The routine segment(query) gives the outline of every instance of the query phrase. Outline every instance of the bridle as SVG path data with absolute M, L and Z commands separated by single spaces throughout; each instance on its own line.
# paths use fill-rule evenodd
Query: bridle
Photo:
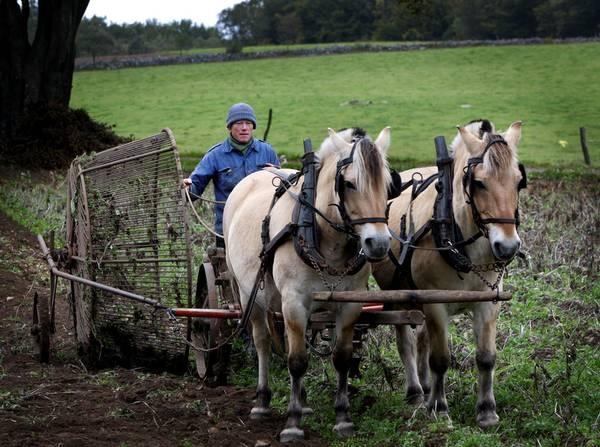
M 339 203 L 329 205 L 332 206 L 336 206 L 338 209 L 343 222 L 343 226 L 334 226 L 338 231 L 342 231 L 357 238 L 358 236 L 353 227 L 356 225 L 360 225 L 370 223 L 388 223 L 389 203 L 386 209 L 385 216 L 381 217 L 368 217 L 355 219 L 351 219 L 347 211 L 345 204 L 345 200 L 346 182 L 343 173 L 346 167 L 352 163 L 357 145 L 366 138 L 362 137 L 354 140 L 349 156 L 337 162 L 335 181 L 335 190 L 339 198 Z
M 498 135 L 491 135 L 487 144 L 482 154 L 476 157 L 472 157 L 468 159 L 467 165 L 464 169 L 464 173 L 462 181 L 464 192 L 467 198 L 466 203 L 470 205 L 474 222 L 477 226 L 482 234 L 487 238 L 489 237 L 489 231 L 486 225 L 491 223 L 512 224 L 518 228 L 520 223 L 518 205 L 515 211 L 514 217 L 500 217 L 482 218 L 473 197 L 475 192 L 475 181 L 473 171 L 475 166 L 482 163 L 486 153 L 494 144 L 508 144 L 502 136 Z M 523 164 L 519 162 L 518 166 L 521 173 L 522 177 L 518 185 L 518 191 L 527 187 L 527 180 L 525 168 Z

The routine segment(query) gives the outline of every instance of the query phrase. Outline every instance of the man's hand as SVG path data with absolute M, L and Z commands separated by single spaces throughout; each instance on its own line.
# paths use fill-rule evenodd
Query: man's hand
M 182 181 L 182 188 L 189 188 L 189 187 L 192 183 L 191 179 L 189 178 L 184 178 Z

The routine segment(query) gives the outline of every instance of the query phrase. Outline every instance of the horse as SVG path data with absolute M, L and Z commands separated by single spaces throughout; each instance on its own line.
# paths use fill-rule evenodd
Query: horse
M 490 288 L 502 291 L 502 277 L 505 265 L 517 254 L 521 244 L 518 232 L 518 192 L 526 183 L 524 168 L 517 162 L 517 147 L 521 134 L 521 122 L 514 122 L 502 136 L 496 134 L 492 123 L 481 119 L 459 129 L 451 145 L 453 156 L 452 204 L 454 219 L 464 238 L 456 243 L 468 257 L 467 268 L 461 271 L 445 260 L 444 253 L 436 245 L 432 231 L 423 233 L 403 275 L 398 275 L 395 262 L 390 258 L 373 266 L 373 274 L 381 289 L 437 289 L 483 291 Z M 427 410 L 444 416 L 450 421 L 444 385 L 446 372 L 450 361 L 447 328 L 450 316 L 467 311 L 472 313 L 478 372 L 478 389 L 476 409 L 476 421 L 480 427 L 494 426 L 499 421 L 493 389 L 493 375 L 496 359 L 496 324 L 500 305 L 496 302 L 478 302 L 470 304 L 423 304 L 426 323 L 415 331 L 405 325 L 396 327 L 397 347 L 405 368 L 406 380 L 406 398 L 409 403 L 420 403 L 428 393 Z M 404 215 L 404 228 L 408 227 L 415 234 L 433 217 L 436 193 L 435 181 L 422 186 L 426 188 L 412 200 L 409 188 L 390 203 L 389 228 L 393 231 L 400 227 Z M 403 182 L 420 179 L 439 172 L 435 166 L 401 172 Z M 399 253 L 401 242 L 393 240 L 391 253 Z
M 387 225 L 387 190 L 391 180 L 386 156 L 390 143 L 390 127 L 385 127 L 374 142 L 359 129 L 346 129 L 338 133 L 330 129 L 316 156 L 318 160 L 314 203 L 316 232 L 322 257 L 328 265 L 324 267 L 311 257 L 308 262 L 298 254 L 290 237 L 280 243 L 272 254 L 272 267 L 265 275 L 251 311 L 252 335 L 258 358 L 258 380 L 255 403 L 250 415 L 254 420 L 268 416 L 271 393 L 268 381 L 268 367 L 271 344 L 269 314 L 274 311 L 282 313 L 287 341 L 287 362 L 290 378 L 290 397 L 285 428 L 280 432 L 280 441 L 287 442 L 304 438 L 304 432 L 300 427 L 302 415 L 313 411 L 304 405 L 306 396 L 302 380 L 308 366 L 307 348 L 305 337 L 311 313 L 319 308 L 319 303 L 313 301 L 312 293 L 323 289 L 352 290 L 366 290 L 370 271 L 369 262 L 382 260 L 388 253 L 391 237 Z M 236 186 L 227 200 L 224 211 L 224 231 L 227 265 L 239 290 L 242 308 L 246 311 L 260 264 L 261 242 L 260 232 L 261 222 L 269 214 L 268 234 L 271 241 L 291 222 L 305 176 L 288 183 L 289 188 L 269 207 L 269 197 L 273 196 L 274 186 L 293 171 L 269 169 L 257 172 L 247 177 Z M 335 312 L 336 324 L 332 360 L 337 373 L 337 391 L 335 400 L 336 420 L 334 431 L 341 437 L 351 436 L 355 430 L 349 415 L 348 375 L 352 354 L 353 325 L 361 311 L 360 303 L 324 305 L 326 309 Z M 352 265 L 358 254 L 367 260 L 351 275 Z

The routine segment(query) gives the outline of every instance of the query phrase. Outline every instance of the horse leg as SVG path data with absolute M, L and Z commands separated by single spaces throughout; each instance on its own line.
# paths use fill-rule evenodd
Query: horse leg
M 476 410 L 477 414 L 476 419 L 479 426 L 483 428 L 495 425 L 499 422 L 499 418 L 496 412 L 496 404 L 493 389 L 493 376 L 496 358 L 496 323 L 499 311 L 499 304 L 495 303 L 480 303 L 474 310 L 474 330 L 476 342 L 476 361 L 478 369 L 478 394 Z
M 417 329 L 417 360 L 419 380 L 425 397 L 430 394 L 431 386 L 431 378 L 429 364 L 429 357 L 430 353 L 429 340 L 426 323 Z
M 258 382 L 256 394 L 256 404 L 252 409 L 250 415 L 251 419 L 262 419 L 270 414 L 270 402 L 272 394 L 268 382 L 268 373 L 270 356 L 271 344 L 266 315 L 263 314 L 254 319 L 252 323 L 252 334 L 258 358 Z
M 351 364 L 353 349 L 354 322 L 356 318 L 356 312 L 353 313 L 349 312 L 347 314 L 339 313 L 336 323 L 336 340 L 332 357 L 334 366 L 337 372 L 337 388 L 335 401 L 336 421 L 333 429 L 336 434 L 341 437 L 348 437 L 354 435 L 354 425 L 349 416 L 348 375 Z
M 423 400 L 423 389 L 420 383 L 417 370 L 416 345 L 416 338 L 413 329 L 406 325 L 400 325 L 396 327 L 396 342 L 398 351 L 404 366 L 406 381 L 406 400 L 409 404 L 414 405 L 421 403 Z
M 308 367 L 308 359 L 305 341 L 305 333 L 309 315 L 308 310 L 301 305 L 294 305 L 284 302 L 282 308 L 284 318 L 288 344 L 288 368 L 290 376 L 291 390 L 289 403 L 287 413 L 287 419 L 285 427 L 280 434 L 280 441 L 284 443 L 304 439 L 304 431 L 300 428 L 300 424 L 303 412 L 303 377 Z
M 302 415 L 304 416 L 308 416 L 314 414 L 314 410 L 308 405 L 307 400 L 307 393 L 303 382 L 301 389 L 301 393 Z
M 443 415 L 447 417 L 448 409 L 445 391 L 445 375 L 449 365 L 450 358 L 447 340 L 447 325 L 448 319 L 445 305 L 436 305 L 432 305 L 427 315 L 427 328 L 430 344 L 429 364 L 431 371 L 432 379 L 430 396 L 427 405 L 428 410 Z

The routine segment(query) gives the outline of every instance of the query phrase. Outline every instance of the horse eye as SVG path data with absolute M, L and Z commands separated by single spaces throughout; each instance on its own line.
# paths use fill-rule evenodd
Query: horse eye
M 481 189 L 486 189 L 486 187 L 484 183 L 478 180 L 474 180 L 473 183 L 476 188 Z
M 345 181 L 344 184 L 345 188 L 351 189 L 352 190 L 356 190 L 356 188 L 354 184 L 353 183 L 349 181 Z

